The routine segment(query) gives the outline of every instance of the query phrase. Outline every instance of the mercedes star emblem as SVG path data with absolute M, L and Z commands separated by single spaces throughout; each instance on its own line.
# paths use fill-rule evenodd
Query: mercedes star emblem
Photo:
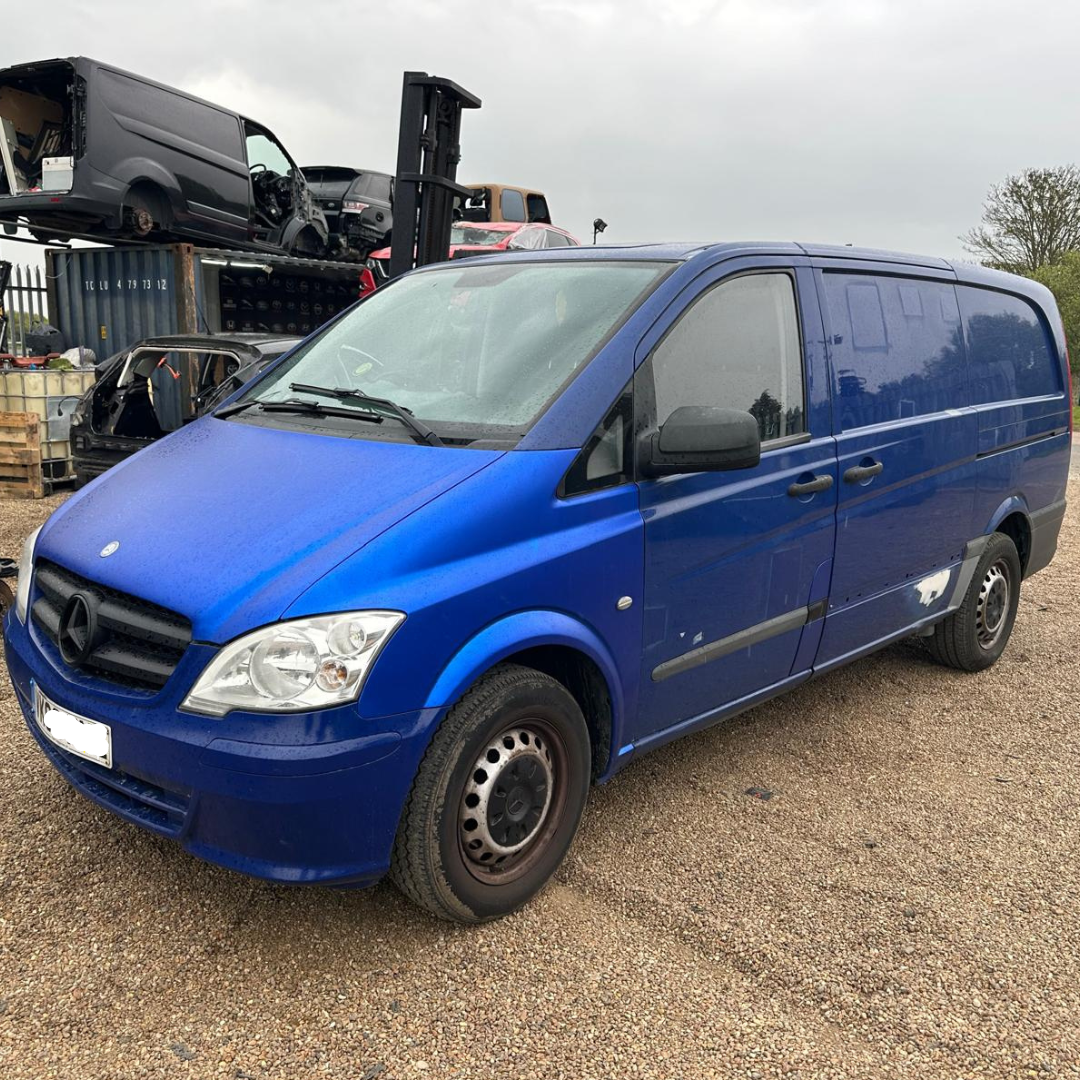
M 58 632 L 58 644 L 61 655 L 68 665 L 76 667 L 84 663 L 89 657 L 98 643 L 98 624 L 95 599 L 86 593 L 76 592 L 70 597 L 61 617 Z

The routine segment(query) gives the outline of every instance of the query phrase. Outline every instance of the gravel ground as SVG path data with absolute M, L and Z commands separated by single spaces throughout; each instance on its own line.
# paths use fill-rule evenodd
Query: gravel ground
M 659 750 L 592 795 L 583 831 L 556 882 L 521 914 L 477 929 L 454 928 L 414 911 L 388 885 L 366 892 L 288 889 L 254 882 L 206 865 L 83 800 L 52 771 L 25 732 L 4 671 L 0 677 L 0 1077 L 93 1080 L 200 1077 L 369 1080 L 414 1077 L 587 1078 L 1080 1076 L 1080 821 L 1077 814 L 1080 627 L 1074 605 L 1080 562 L 1080 480 L 1072 480 L 1070 509 L 1056 563 L 1025 585 L 1012 643 L 994 670 L 973 677 L 938 668 L 914 645 L 898 645 L 719 727 Z M 0 554 L 16 555 L 21 538 L 57 503 L 0 502 Z M 773 792 L 768 802 L 742 794 L 753 785 Z

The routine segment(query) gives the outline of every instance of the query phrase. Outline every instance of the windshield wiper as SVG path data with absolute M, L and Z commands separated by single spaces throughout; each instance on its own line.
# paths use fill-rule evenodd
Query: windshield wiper
M 213 416 L 224 419 L 237 414 L 257 404 L 261 404 L 256 399 L 237 402 L 213 412 Z
M 291 383 L 289 388 L 294 391 L 326 395 L 341 400 L 352 400 L 384 408 L 410 430 L 419 441 L 434 446 L 445 446 L 437 434 L 416 418 L 409 409 L 385 398 L 375 397 L 358 390 L 337 387 L 333 388 L 301 383 Z
M 280 401 L 268 401 L 257 399 L 235 403 L 214 413 L 215 417 L 224 419 L 237 414 L 253 406 L 258 406 L 261 412 L 283 412 L 302 413 L 317 416 L 325 416 L 342 417 L 381 424 L 385 417 L 376 413 L 355 409 L 321 405 L 320 403 L 296 399 L 291 399 Z

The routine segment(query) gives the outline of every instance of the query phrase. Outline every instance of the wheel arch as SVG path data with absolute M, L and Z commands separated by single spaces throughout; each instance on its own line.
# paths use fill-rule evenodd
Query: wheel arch
M 1031 521 L 1026 502 L 1019 496 L 1013 495 L 1003 502 L 991 518 L 986 529 L 986 535 L 999 531 L 1010 537 L 1016 547 L 1020 559 L 1022 576 L 1026 574 L 1031 552 L 1032 530 Z
M 287 252 L 291 252 L 294 245 L 302 233 L 308 232 L 318 241 L 321 248 L 325 249 L 329 233 L 324 223 L 320 229 L 320 223 L 315 220 L 302 218 L 295 214 L 284 225 L 279 246 Z M 322 257 L 318 255 L 310 257 Z
M 125 184 L 124 194 L 122 202 L 125 203 L 132 191 L 153 191 L 161 196 L 166 209 L 174 215 L 184 207 L 184 198 L 178 183 L 174 175 L 158 163 L 145 159 L 134 159 L 125 163 L 122 178 Z
M 624 713 L 623 691 L 618 671 L 610 651 L 592 629 L 562 612 L 534 610 L 512 614 L 483 629 L 462 647 L 446 665 L 426 699 L 425 707 L 449 708 L 485 673 L 500 663 L 513 662 L 545 673 L 563 685 L 579 704 L 588 724 L 593 750 L 593 779 L 597 779 L 609 772 L 616 732 L 621 729 Z

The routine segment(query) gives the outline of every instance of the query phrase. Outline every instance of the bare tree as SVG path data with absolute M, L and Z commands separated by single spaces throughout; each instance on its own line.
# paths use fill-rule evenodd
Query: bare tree
M 1080 249 L 1080 171 L 1073 165 L 1042 169 L 1029 168 L 990 189 L 984 207 L 981 225 L 960 238 L 966 249 L 987 265 L 1019 273 L 1027 273 L 1039 267 L 1055 264 L 1069 251 Z

